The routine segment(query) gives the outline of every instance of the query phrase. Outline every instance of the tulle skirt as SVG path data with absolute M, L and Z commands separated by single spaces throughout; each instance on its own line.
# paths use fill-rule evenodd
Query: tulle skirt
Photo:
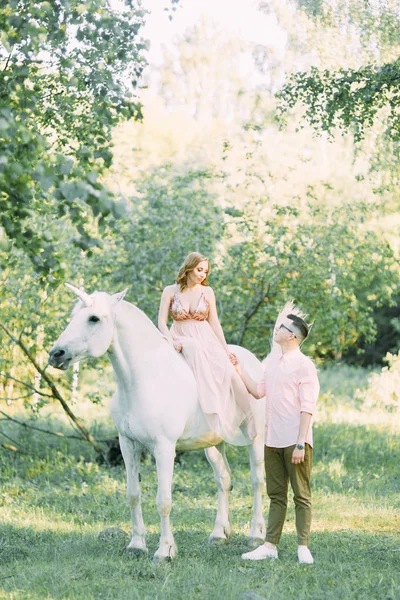
M 251 440 L 255 434 L 254 418 L 252 417 L 249 393 L 230 361 L 221 343 L 207 321 L 187 320 L 183 321 L 174 321 L 171 330 L 172 336 L 182 344 L 182 353 L 194 373 L 197 383 L 200 404 L 211 430 L 227 442 L 235 438 L 235 432 L 245 420 L 248 434 Z

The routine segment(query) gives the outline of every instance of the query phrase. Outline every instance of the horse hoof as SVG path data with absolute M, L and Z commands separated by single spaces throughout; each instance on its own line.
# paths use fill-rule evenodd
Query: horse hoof
M 252 548 L 256 548 L 266 542 L 264 538 L 248 538 L 248 546 Z
M 165 564 L 170 562 L 174 559 L 170 556 L 160 556 L 155 554 L 153 557 L 153 560 L 155 564 Z
M 228 541 L 228 538 L 226 537 L 218 537 L 210 536 L 209 541 L 210 544 L 216 546 L 221 546 L 225 545 Z
M 176 556 L 177 552 L 177 548 L 175 544 L 172 544 L 167 547 L 163 545 L 162 549 L 159 548 L 154 555 L 153 559 L 155 563 L 164 563 L 172 561 Z
M 155 553 L 153 557 L 153 560 L 155 564 L 163 564 L 171 562 L 175 559 L 176 555 L 176 553 L 170 553 L 170 554 L 166 556 Z

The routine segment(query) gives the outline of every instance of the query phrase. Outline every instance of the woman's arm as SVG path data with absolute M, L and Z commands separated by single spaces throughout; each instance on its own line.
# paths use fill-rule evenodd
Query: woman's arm
M 228 348 L 222 328 L 218 317 L 216 304 L 215 295 L 212 288 L 207 288 L 207 293 L 206 297 L 209 303 L 209 314 L 208 319 L 209 323 L 215 334 L 220 341 L 228 355 L 230 356 L 231 354 Z
M 248 391 L 255 399 L 259 399 L 265 396 L 265 381 L 256 382 L 246 371 L 240 364 L 239 360 L 236 355 L 232 361 L 232 362 L 237 372 L 243 381 Z
M 238 368 L 235 368 L 242 379 L 249 393 L 256 399 L 262 398 L 264 394 L 260 395 L 260 383 L 258 383 L 241 367 L 237 361 Z
M 162 334 L 166 337 L 170 344 L 174 346 L 174 340 L 172 336 L 168 327 L 168 323 L 169 309 L 170 305 L 173 295 L 173 286 L 167 286 L 163 291 L 160 303 L 158 318 L 158 328 Z

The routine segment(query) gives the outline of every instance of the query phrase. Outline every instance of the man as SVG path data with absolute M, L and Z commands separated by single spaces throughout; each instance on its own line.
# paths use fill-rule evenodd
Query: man
M 278 547 L 286 514 L 287 506 L 288 485 L 289 479 L 294 493 L 295 512 L 298 541 L 298 559 L 300 563 L 313 564 L 313 557 L 308 547 L 311 523 L 311 499 L 310 480 L 312 461 L 312 418 L 319 392 L 319 383 L 316 369 L 312 361 L 301 352 L 300 345 L 308 337 L 309 329 L 304 319 L 297 315 L 296 310 L 289 314 L 282 312 L 275 328 L 274 339 L 280 350 L 271 352 L 264 362 L 264 380 L 258 384 L 244 370 L 238 369 L 249 392 L 256 398 L 266 397 L 266 422 L 264 455 L 265 461 L 267 493 L 270 499 L 270 503 L 266 542 L 253 551 L 243 554 L 242 558 L 246 560 L 278 559 Z

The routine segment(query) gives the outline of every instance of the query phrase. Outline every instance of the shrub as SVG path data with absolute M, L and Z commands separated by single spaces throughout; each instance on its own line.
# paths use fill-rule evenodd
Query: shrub
M 380 373 L 372 373 L 369 378 L 367 388 L 363 390 L 357 390 L 357 397 L 361 399 L 366 408 L 375 407 L 383 409 L 391 412 L 400 409 L 400 353 L 396 354 L 387 353 L 385 360 L 388 364 L 388 366 L 383 367 Z

